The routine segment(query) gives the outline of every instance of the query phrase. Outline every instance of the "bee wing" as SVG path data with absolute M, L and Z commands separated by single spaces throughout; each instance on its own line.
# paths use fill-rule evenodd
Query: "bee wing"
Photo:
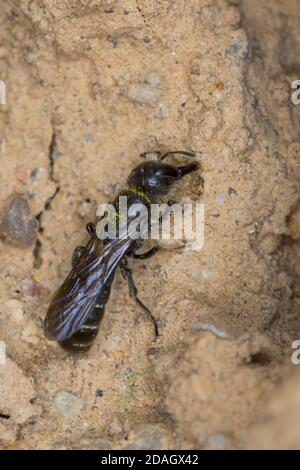
M 102 246 L 102 242 L 95 236 L 88 244 L 79 261 L 77 266 L 74 267 L 54 297 L 47 312 L 44 323 L 44 333 L 47 338 L 52 340 L 61 341 L 69 338 L 80 329 L 94 308 L 96 300 L 105 284 L 112 274 L 132 242 L 131 238 L 110 240 L 106 245 Z

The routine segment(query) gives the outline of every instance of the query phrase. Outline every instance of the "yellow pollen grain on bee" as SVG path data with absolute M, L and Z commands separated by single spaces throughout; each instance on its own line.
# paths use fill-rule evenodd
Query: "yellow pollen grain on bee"
M 106 220 L 113 222 L 116 222 L 118 220 L 126 220 L 126 217 L 118 212 L 117 210 L 116 212 L 112 213 L 113 212 L 109 212 L 106 217 Z
M 131 187 L 133 186 L 127 188 L 128 191 L 133 193 L 145 200 L 148 204 L 151 204 L 151 200 L 150 199 L 145 192 L 142 191 L 135 187 Z

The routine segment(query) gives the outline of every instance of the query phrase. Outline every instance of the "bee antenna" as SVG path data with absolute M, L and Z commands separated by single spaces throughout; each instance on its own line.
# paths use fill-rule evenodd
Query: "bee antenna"
M 179 154 L 182 155 L 190 157 L 195 157 L 196 155 L 196 153 L 195 152 L 183 151 L 171 151 L 162 155 L 159 159 L 161 161 L 162 161 L 167 158 L 171 156 Z

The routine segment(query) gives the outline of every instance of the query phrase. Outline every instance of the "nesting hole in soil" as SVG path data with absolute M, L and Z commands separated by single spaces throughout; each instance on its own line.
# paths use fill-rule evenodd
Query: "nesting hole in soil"
M 248 358 L 247 363 L 248 365 L 257 366 L 262 366 L 269 365 L 272 361 L 271 355 L 266 351 L 259 351 L 259 352 L 251 354 L 249 360 Z

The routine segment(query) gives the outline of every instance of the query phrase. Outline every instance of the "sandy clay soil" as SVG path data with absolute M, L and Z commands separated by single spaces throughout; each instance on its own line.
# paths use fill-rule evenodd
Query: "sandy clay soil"
M 2 0 L 0 12 L 0 79 L 6 83 L 6 104 L 0 104 L 1 185 L 0 266 L 0 447 L 7 449 L 175 449 L 300 448 L 300 368 L 291 363 L 292 342 L 300 338 L 300 216 L 299 193 L 300 171 L 300 107 L 291 102 L 291 83 L 300 77 L 300 13 L 298 0 Z M 201 164 L 201 175 L 186 177 L 183 199 L 205 203 L 205 243 L 202 251 L 160 250 L 152 260 L 131 262 L 140 296 L 157 318 L 161 336 L 155 341 L 151 325 L 129 298 L 127 286 L 118 272 L 99 334 L 89 355 L 75 358 L 44 338 L 41 326 L 51 294 L 57 289 L 70 269 L 71 256 L 75 246 L 87 240 L 84 224 L 94 219 L 97 204 L 109 201 L 125 182 L 127 176 L 145 150 L 170 149 L 194 149 Z

